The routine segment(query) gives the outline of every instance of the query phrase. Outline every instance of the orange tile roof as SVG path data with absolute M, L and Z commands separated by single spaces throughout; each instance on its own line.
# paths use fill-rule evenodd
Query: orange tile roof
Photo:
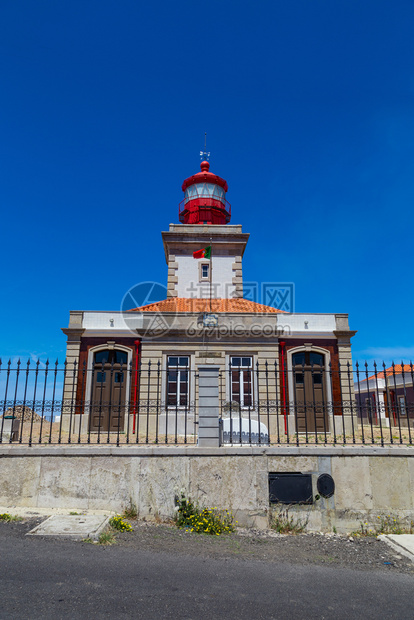
M 160 312 L 193 313 L 210 311 L 210 300 L 197 298 L 175 298 L 171 297 L 161 301 L 129 310 L 131 311 Z M 232 299 L 211 299 L 211 311 L 217 313 L 282 313 L 284 311 L 241 298 L 236 298 Z
M 387 377 L 399 374 L 402 374 L 403 370 L 405 374 L 408 373 L 411 375 L 411 370 L 414 374 L 414 367 L 409 364 L 404 364 L 404 367 L 400 364 L 395 364 L 394 367 L 390 367 L 385 369 L 385 374 Z M 378 365 L 377 370 L 377 379 L 384 379 L 384 368 Z M 368 380 L 375 379 L 375 374 L 366 379 L 362 379 L 365 381 Z

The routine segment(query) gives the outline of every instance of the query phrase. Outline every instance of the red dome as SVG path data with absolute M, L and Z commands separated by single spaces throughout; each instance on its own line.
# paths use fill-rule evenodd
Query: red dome
M 202 172 L 199 172 L 186 179 L 185 180 L 182 185 L 182 190 L 185 191 L 192 184 L 205 182 L 212 183 L 218 185 L 223 188 L 226 193 L 228 190 L 228 186 L 226 181 L 217 175 L 209 172 L 210 165 L 208 161 L 202 161 L 200 167 Z

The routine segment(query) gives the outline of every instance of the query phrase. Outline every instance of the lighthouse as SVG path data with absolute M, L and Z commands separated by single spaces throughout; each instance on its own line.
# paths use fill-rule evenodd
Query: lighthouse
M 179 206 L 179 224 L 170 224 L 169 230 L 162 233 L 166 260 L 168 267 L 167 297 L 228 299 L 243 298 L 242 259 L 249 235 L 242 232 L 242 226 L 230 224 L 231 214 L 231 207 L 226 198 L 228 185 L 225 179 L 210 171 L 210 164 L 207 160 L 208 153 L 204 151 L 200 171 L 185 179 L 182 185 L 184 197 Z M 193 256 L 203 248 L 209 248 L 209 255 L 203 260 L 197 260 L 198 256 Z
M 208 161 L 205 160 L 201 162 L 201 171 L 185 179 L 182 185 L 182 189 L 184 193 L 184 198 L 179 206 L 179 221 L 183 224 L 222 225 L 229 224 L 231 217 L 231 206 L 226 199 L 226 194 L 228 187 L 226 180 L 215 174 L 209 171 L 210 165 Z

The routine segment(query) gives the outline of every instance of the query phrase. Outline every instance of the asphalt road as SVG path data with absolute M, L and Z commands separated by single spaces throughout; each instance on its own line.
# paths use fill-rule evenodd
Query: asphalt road
M 1 576 L 0 585 L 0 618 L 60 619 L 71 618 L 143 618 L 147 619 L 178 618 L 185 620 L 207 618 L 250 619 L 296 618 L 374 619 L 384 618 L 413 619 L 414 576 L 407 574 L 313 565 L 298 565 L 293 562 L 230 557 L 223 558 L 207 557 L 193 553 L 141 549 L 116 545 L 108 547 L 64 540 L 27 537 L 2 525 L 0 529 Z

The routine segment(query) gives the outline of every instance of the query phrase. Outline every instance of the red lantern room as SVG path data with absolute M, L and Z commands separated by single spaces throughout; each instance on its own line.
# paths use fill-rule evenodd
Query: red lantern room
M 208 171 L 210 166 L 209 161 L 201 161 L 201 171 L 193 175 L 185 180 L 182 186 L 185 198 L 179 205 L 179 222 L 186 224 L 206 224 L 223 225 L 229 223 L 231 218 L 231 206 L 225 198 L 228 187 L 226 180 Z

